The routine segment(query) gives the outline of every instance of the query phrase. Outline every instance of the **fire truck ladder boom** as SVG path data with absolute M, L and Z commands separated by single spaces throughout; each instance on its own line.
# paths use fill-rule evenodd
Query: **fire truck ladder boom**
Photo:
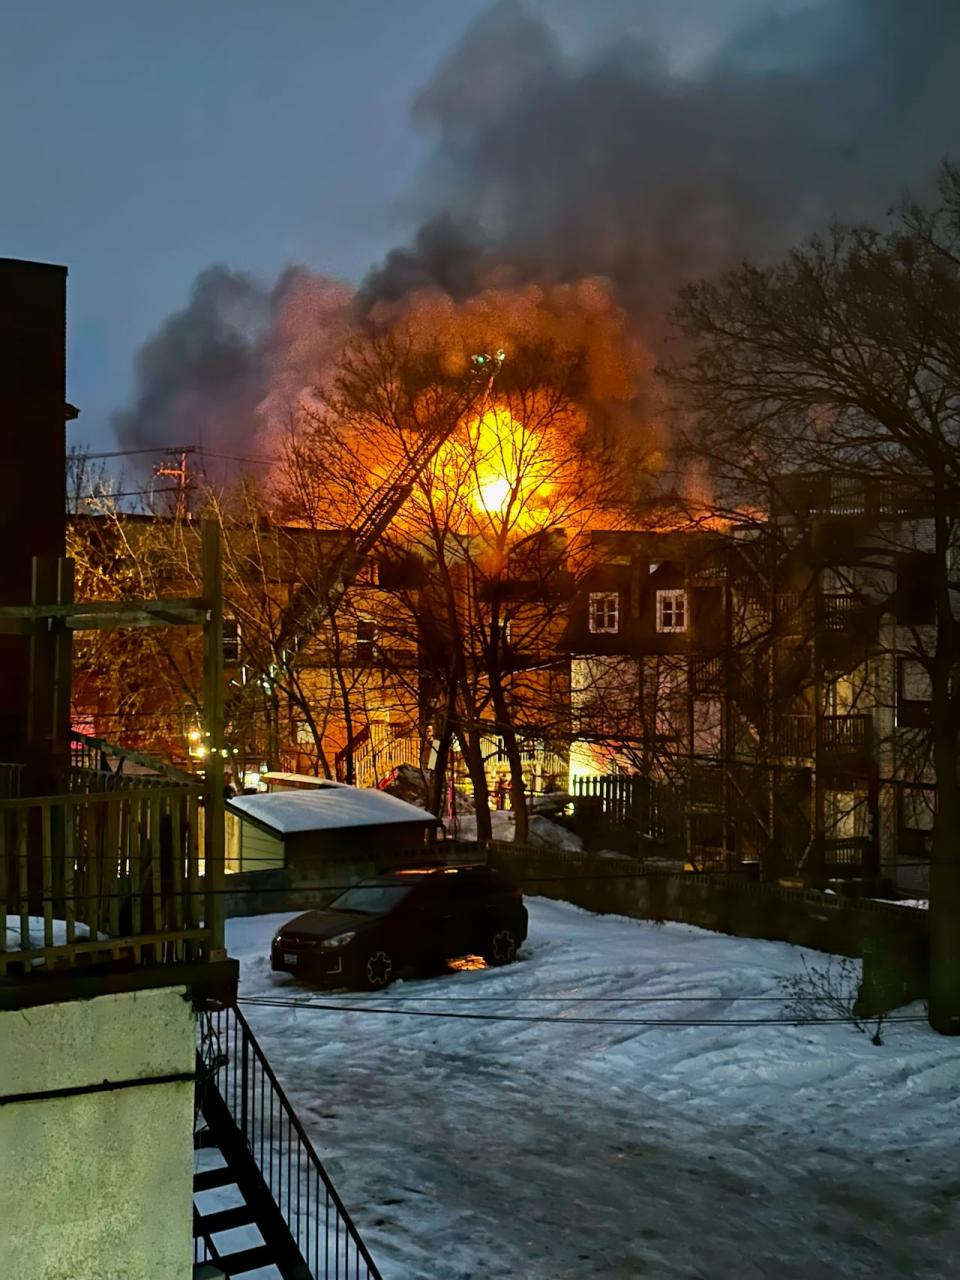
M 392 474 L 373 494 L 353 525 L 347 544 L 317 581 L 304 585 L 291 602 L 286 614 L 291 621 L 296 620 L 296 636 L 289 637 L 288 652 L 294 653 L 308 642 L 319 616 L 331 617 L 338 607 L 357 568 L 389 527 L 410 496 L 419 477 L 454 431 L 464 414 L 489 395 L 505 357 L 505 352 L 501 349 L 492 354 L 479 354 L 472 357 L 471 387 L 464 399 L 451 410 L 434 429 L 424 432 L 418 442 L 397 465 Z M 304 607 L 303 596 L 309 594 L 312 602 Z

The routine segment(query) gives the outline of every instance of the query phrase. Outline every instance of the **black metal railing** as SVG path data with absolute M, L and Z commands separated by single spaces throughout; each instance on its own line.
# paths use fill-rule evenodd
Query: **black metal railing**
M 246 1020 L 235 1006 L 206 1012 L 200 1019 L 200 1052 L 202 1058 L 311 1276 L 319 1280 L 383 1280 L 366 1246 Z M 202 1262 L 214 1256 L 201 1239 L 199 1243 Z

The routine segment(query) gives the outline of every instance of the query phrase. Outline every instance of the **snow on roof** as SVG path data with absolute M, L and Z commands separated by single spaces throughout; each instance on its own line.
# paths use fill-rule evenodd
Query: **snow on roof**
M 275 771 L 261 773 L 261 782 L 269 787 L 273 787 L 278 790 L 298 788 L 316 790 L 340 788 L 348 785 L 317 776 Z
M 227 808 L 241 816 L 248 816 L 284 835 L 310 831 L 340 829 L 384 824 L 437 822 L 431 813 L 379 790 L 357 788 L 342 784 L 336 786 L 236 796 L 227 802 Z

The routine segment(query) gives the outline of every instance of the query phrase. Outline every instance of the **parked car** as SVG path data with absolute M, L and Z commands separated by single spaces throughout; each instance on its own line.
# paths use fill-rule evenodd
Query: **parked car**
M 322 910 L 310 910 L 282 926 L 271 943 L 271 966 L 274 971 L 286 971 L 327 986 L 358 986 L 381 989 L 402 973 L 421 972 L 456 957 L 480 954 L 489 965 L 511 963 L 527 935 L 527 913 L 519 890 L 486 864 L 396 870 L 355 884 Z

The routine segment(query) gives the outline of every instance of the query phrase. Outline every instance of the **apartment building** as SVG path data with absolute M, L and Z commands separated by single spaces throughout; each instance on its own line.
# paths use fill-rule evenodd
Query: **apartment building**
M 768 520 L 723 532 L 595 534 L 596 566 L 573 606 L 564 642 L 571 653 L 572 773 L 635 775 L 653 783 L 635 820 L 673 843 L 695 866 L 725 868 L 760 862 L 766 874 L 820 881 L 848 878 L 895 881 L 904 890 L 923 891 L 933 818 L 933 785 L 928 734 L 930 685 L 925 661 L 935 646 L 930 520 L 895 497 L 889 487 L 818 477 L 791 477 L 779 486 Z

